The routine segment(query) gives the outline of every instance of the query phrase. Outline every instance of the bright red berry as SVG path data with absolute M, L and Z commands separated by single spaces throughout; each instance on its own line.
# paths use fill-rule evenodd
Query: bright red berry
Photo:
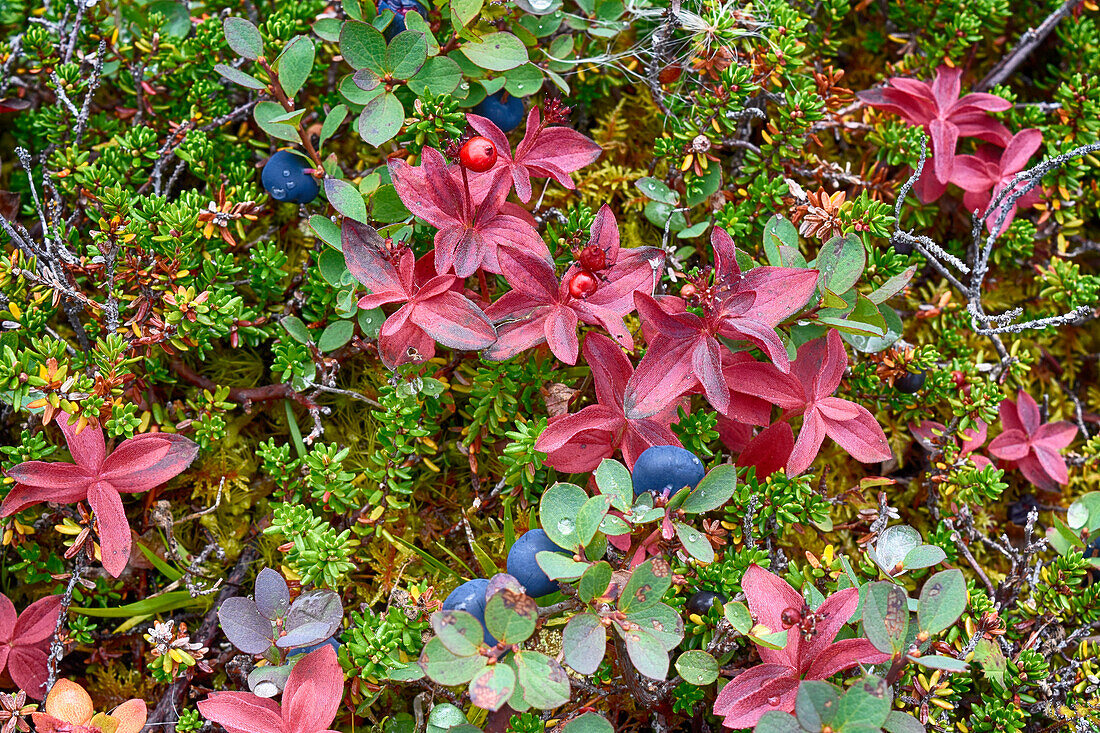
M 460 150 L 460 156 L 461 164 L 467 169 L 478 173 L 485 172 L 491 169 L 497 160 L 498 153 L 493 143 L 485 137 L 477 136 L 467 141 Z
M 802 621 L 802 614 L 800 609 L 793 607 L 791 607 L 784 610 L 781 614 L 780 620 L 785 629 L 795 625 L 798 624 Z
M 569 291 L 571 296 L 575 298 L 582 299 L 586 298 L 595 293 L 598 287 L 598 280 L 594 274 L 586 270 L 582 270 L 573 275 L 569 283 Z
M 696 287 L 693 283 L 689 282 L 684 284 L 681 288 L 680 293 L 681 297 L 687 298 L 691 298 L 696 295 L 697 291 Z
M 578 259 L 581 266 L 587 270 L 592 271 L 597 271 L 603 269 L 606 265 L 606 253 L 598 246 L 593 244 L 585 247 L 581 252 Z

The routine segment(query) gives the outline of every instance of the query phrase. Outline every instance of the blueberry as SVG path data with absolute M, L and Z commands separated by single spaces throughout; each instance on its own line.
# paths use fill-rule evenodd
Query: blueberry
M 407 29 L 405 19 L 406 14 L 411 11 L 415 12 L 426 19 L 428 15 L 427 7 L 416 0 L 379 0 L 377 7 L 378 14 L 387 9 L 394 13 L 394 18 L 385 30 L 384 35 L 387 40 L 392 40 L 393 37 Z
M 522 100 L 514 96 L 509 96 L 505 99 L 506 91 L 502 90 L 488 96 L 473 108 L 473 112 L 490 120 L 506 133 L 516 128 L 523 120 L 525 112 Z
M 262 186 L 275 201 L 305 204 L 314 200 L 318 195 L 319 187 L 315 179 L 306 170 L 309 166 L 303 159 L 291 152 L 283 150 L 272 155 L 264 165 L 261 175 Z
M 699 458 L 682 447 L 674 446 L 654 446 L 645 450 L 638 458 L 633 468 L 633 483 L 635 495 L 639 495 L 648 491 L 657 494 L 671 495 L 685 487 L 694 488 L 706 474 L 703 465 Z
M 552 542 L 543 529 L 535 529 L 527 532 L 516 540 L 509 552 L 507 560 L 507 571 L 524 586 L 528 595 L 538 598 L 560 590 L 558 583 L 550 579 L 537 563 L 536 556 L 538 552 L 546 551 L 564 553 L 569 552 Z
M 695 593 L 685 602 L 684 609 L 689 613 L 705 616 L 714 605 L 724 606 L 727 600 L 724 595 L 704 590 Z
M 442 610 L 463 611 L 469 613 L 479 620 L 484 627 L 485 601 L 485 596 L 488 584 L 488 579 L 476 578 L 462 584 L 449 594 L 442 604 Z M 493 646 L 497 645 L 497 640 L 486 630 L 484 636 L 484 643 Z
M 908 394 L 913 394 L 920 390 L 924 385 L 926 380 L 926 372 L 922 370 L 915 372 L 908 372 L 902 377 L 894 380 L 894 387 L 897 391 Z
M 339 640 L 333 636 L 319 643 L 294 650 L 293 654 L 307 654 L 312 652 L 325 646 L 332 646 L 333 650 L 338 653 L 341 645 Z

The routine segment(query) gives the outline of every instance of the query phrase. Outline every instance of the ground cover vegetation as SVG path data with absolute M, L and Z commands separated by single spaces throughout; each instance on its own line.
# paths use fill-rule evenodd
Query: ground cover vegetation
M 1097 300 L 1100 293 L 1100 10 L 1094 1 L 872 0 L 341 0 L 0 0 L 0 731 L 307 733 L 718 731 L 870 733 L 1097 730 L 1100 726 L 1100 405 Z

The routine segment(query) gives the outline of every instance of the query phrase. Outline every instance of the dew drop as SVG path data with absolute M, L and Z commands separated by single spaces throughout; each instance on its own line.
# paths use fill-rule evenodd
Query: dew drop
M 285 185 L 288 190 L 290 190 L 294 189 L 296 185 L 294 181 L 287 181 Z
M 560 533 L 564 535 L 568 535 L 573 533 L 575 527 L 575 523 L 572 519 L 566 518 L 561 518 L 557 524 L 557 528 Z
M 518 89 L 523 89 L 524 85 L 521 83 L 517 83 L 517 85 L 516 85 Z
M 291 172 L 289 169 L 285 169 L 281 172 L 284 178 L 288 178 L 291 176 Z
M 689 542 L 695 542 L 698 538 L 694 535 L 688 535 L 686 539 Z
M 286 190 L 280 187 L 276 187 L 271 190 L 271 196 L 280 201 L 286 197 Z
M 780 696 L 771 696 L 767 698 L 767 702 L 769 706 L 777 706 L 780 701 Z

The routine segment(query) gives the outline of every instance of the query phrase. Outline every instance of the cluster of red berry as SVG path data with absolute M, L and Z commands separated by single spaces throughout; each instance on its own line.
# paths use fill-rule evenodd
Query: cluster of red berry
M 570 278 L 568 285 L 570 296 L 579 299 L 584 299 L 595 293 L 599 285 L 599 278 L 595 273 L 607 265 L 605 251 L 594 244 L 586 246 L 580 253 L 578 259 L 581 269 Z M 488 172 L 497 162 L 498 154 L 494 144 L 488 139 L 482 136 L 475 136 L 464 142 L 459 151 L 459 157 L 462 167 L 476 173 Z

